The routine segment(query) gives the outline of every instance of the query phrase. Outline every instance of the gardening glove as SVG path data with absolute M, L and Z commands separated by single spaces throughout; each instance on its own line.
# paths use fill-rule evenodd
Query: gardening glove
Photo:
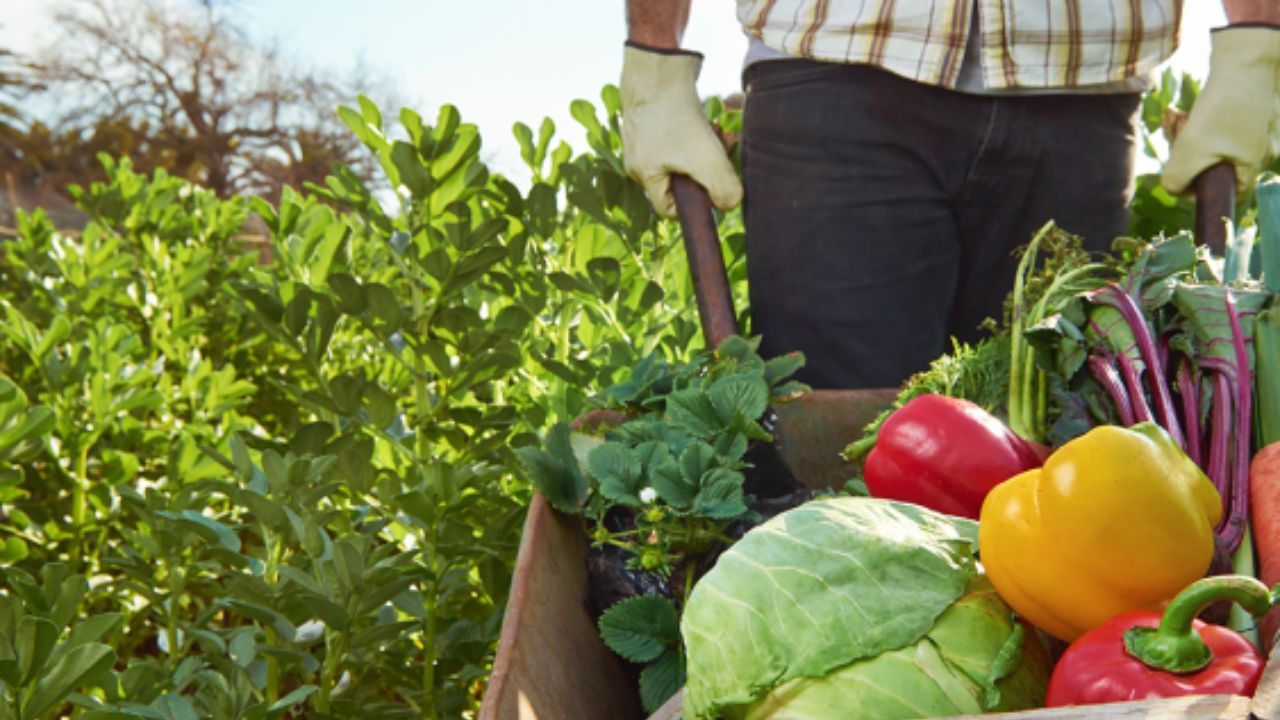
M 676 208 L 669 182 L 673 173 L 684 173 L 706 188 L 714 205 L 722 210 L 731 209 L 741 201 L 743 189 L 722 144 L 706 119 L 695 86 L 702 59 L 699 53 L 651 49 L 628 43 L 625 52 L 620 87 L 622 110 L 622 134 L 625 165 L 630 176 L 642 184 L 654 209 L 663 217 L 676 217 Z
M 1203 90 L 1192 107 L 1188 120 L 1173 142 L 1169 159 L 1162 174 L 1162 183 L 1170 192 L 1183 193 L 1202 171 L 1224 160 L 1235 165 L 1238 190 L 1250 190 L 1266 157 L 1280 151 L 1280 26 L 1249 24 L 1221 28 L 1213 32 L 1209 76 Z

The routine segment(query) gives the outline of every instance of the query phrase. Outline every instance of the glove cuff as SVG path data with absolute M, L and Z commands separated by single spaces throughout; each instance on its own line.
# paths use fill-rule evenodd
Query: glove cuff
M 658 51 L 629 43 L 625 47 L 620 86 L 624 108 L 630 105 L 646 104 L 679 98 L 679 102 L 686 104 L 692 102 L 694 106 L 700 106 L 696 91 L 696 81 L 700 71 L 702 60 L 702 54 L 683 51 Z
M 1244 22 L 1213 29 L 1211 33 L 1212 51 L 1210 61 L 1210 73 L 1217 66 L 1225 66 L 1234 67 L 1241 63 L 1259 63 L 1280 66 L 1280 25 L 1258 22 Z
M 695 57 L 700 61 L 704 58 L 703 54 L 699 52 L 677 48 L 660 48 L 643 44 L 635 41 L 627 40 L 624 45 L 629 48 L 633 48 L 644 52 L 662 55 L 683 55 Z
M 1211 34 L 1216 33 L 1220 31 L 1243 28 L 1265 28 L 1275 30 L 1280 30 L 1280 24 L 1261 21 L 1247 21 L 1245 22 L 1233 23 L 1226 26 L 1211 29 Z

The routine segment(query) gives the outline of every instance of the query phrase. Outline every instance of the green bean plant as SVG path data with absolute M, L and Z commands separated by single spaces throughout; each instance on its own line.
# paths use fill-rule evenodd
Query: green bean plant
M 102 158 L 108 180 L 71 191 L 89 223 L 80 233 L 56 228 L 42 211 L 20 215 L 18 237 L 0 241 L 0 718 L 219 718 L 473 717 L 491 667 L 530 487 L 516 454 L 554 422 L 572 419 L 595 389 L 615 384 L 643 357 L 681 358 L 702 344 L 678 230 L 654 215 L 621 166 L 617 89 L 605 88 L 601 111 L 584 100 L 571 107 L 591 146 L 579 155 L 556 137 L 552 122 L 514 128 L 532 179 L 523 188 L 485 166 L 479 132 L 447 104 L 428 122 L 409 109 L 391 126 L 367 99 L 337 111 L 379 162 L 384 177 L 373 187 L 337 166 L 325 185 L 284 192 L 275 204 L 252 198 L 223 199 L 164 172 L 142 177 L 126 159 Z M 719 218 L 736 287 L 742 286 L 740 217 L 735 212 Z M 713 101 L 707 111 L 731 128 L 737 117 Z

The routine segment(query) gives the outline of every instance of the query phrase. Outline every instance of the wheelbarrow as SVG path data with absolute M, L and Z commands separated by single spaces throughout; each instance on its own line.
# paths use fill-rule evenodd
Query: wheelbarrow
M 635 684 L 623 664 L 603 643 L 588 610 L 587 542 L 579 518 L 561 515 L 536 493 L 527 515 L 494 666 L 479 716 L 480 720 L 641 720 L 644 716 Z M 776 437 L 771 449 L 796 479 L 813 488 L 840 487 L 853 473 L 840 453 L 897 396 L 898 388 L 851 390 L 814 390 L 770 408 L 768 423 Z M 686 177 L 676 177 L 673 183 L 703 331 L 710 347 L 738 331 L 712 208 L 705 190 Z M 1087 718 L 1280 719 L 1280 662 L 1273 658 L 1254 698 L 1223 695 L 998 714 L 1005 720 L 1062 720 Z M 1224 218 L 1234 214 L 1234 170 L 1226 164 L 1209 169 L 1197 179 L 1197 238 L 1219 255 L 1226 245 Z M 679 717 L 679 693 L 648 720 L 674 720 Z

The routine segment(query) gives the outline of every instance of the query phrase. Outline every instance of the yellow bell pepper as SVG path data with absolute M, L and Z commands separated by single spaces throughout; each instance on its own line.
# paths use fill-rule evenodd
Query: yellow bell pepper
M 979 538 L 981 559 L 991 582 L 1010 606 L 1030 622 L 1060 640 L 1071 641 L 1123 611 L 1157 608 L 1207 571 L 1214 552 L 1214 529 L 1223 512 L 1219 494 L 1205 475 L 1157 424 L 1143 423 L 1132 427 L 1100 426 L 1062 446 L 1049 456 L 1042 468 L 1026 471 L 996 486 L 986 498 L 980 513 Z

